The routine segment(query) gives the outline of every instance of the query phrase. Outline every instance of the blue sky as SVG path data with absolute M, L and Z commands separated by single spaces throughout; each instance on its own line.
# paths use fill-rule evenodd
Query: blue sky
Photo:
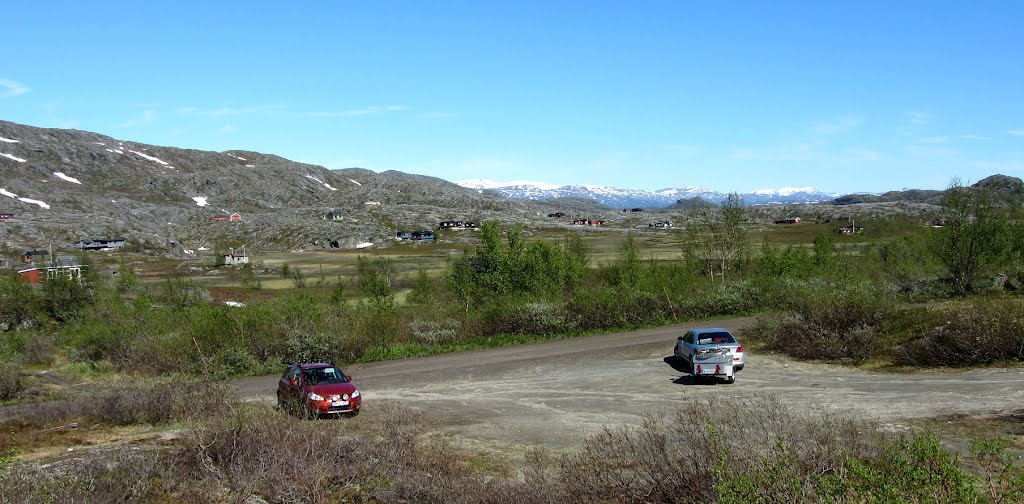
M 954 176 L 971 183 L 995 172 L 1024 177 L 1024 35 L 1022 2 L 884 2 L 492 1 L 313 1 L 307 2 L 10 2 L 2 8 L 5 46 L 0 53 L 0 119 L 42 127 L 77 128 L 144 143 L 208 150 L 249 149 L 334 168 L 361 166 L 375 171 L 398 170 L 448 179 L 531 180 L 557 184 L 580 183 L 639 189 L 692 186 L 728 191 L 810 186 L 837 193 L 945 187 Z

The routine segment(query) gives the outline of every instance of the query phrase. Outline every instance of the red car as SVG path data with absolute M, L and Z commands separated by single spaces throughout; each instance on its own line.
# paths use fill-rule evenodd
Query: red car
M 351 381 L 351 377 L 331 363 L 304 363 L 289 365 L 280 379 L 277 394 L 278 406 L 285 410 L 314 418 L 329 415 L 339 415 L 354 416 L 359 413 L 361 406 L 361 394 Z

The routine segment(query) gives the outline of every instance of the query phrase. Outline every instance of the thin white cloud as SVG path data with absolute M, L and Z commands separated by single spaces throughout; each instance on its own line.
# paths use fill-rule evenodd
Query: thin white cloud
M 282 104 L 265 104 L 239 107 L 223 107 L 211 109 L 205 109 L 193 106 L 180 107 L 179 112 L 192 115 L 198 115 L 217 118 L 219 117 L 248 115 L 265 114 L 277 112 L 287 109 L 288 107 Z
M 56 100 L 45 104 L 44 109 L 49 120 L 53 123 L 55 127 L 67 129 L 74 128 L 78 125 L 77 121 L 64 118 L 58 115 L 60 107 L 63 101 L 63 97 Z
M 12 97 L 24 94 L 29 92 L 30 88 L 23 84 L 9 79 L 0 79 L 0 98 Z
M 238 131 L 238 128 L 232 125 L 228 124 L 228 125 L 221 126 L 217 131 L 222 134 L 229 134 L 234 133 Z
M 309 112 L 305 114 L 310 117 L 349 117 L 375 115 L 390 112 L 406 111 L 410 109 L 406 106 L 392 105 L 386 106 L 371 106 L 359 109 L 354 109 L 342 111 L 325 111 Z
M 991 137 L 984 136 L 975 134 L 963 134 L 965 135 L 961 135 L 961 138 L 970 140 L 985 141 L 991 140 Z
M 157 112 L 151 109 L 143 110 L 141 117 L 123 122 L 119 126 L 123 128 L 129 128 L 151 123 L 155 121 Z
M 915 125 L 924 125 L 930 123 L 934 116 L 931 114 L 915 111 L 910 111 L 905 113 L 905 117 L 908 122 Z
M 700 152 L 699 148 L 695 146 L 682 144 L 663 145 L 664 150 L 675 153 L 679 155 L 688 157 L 695 155 Z
M 815 133 L 826 135 L 832 135 L 854 129 L 860 126 L 863 122 L 863 118 L 859 116 L 854 116 L 839 116 L 827 121 L 821 121 L 814 125 L 813 129 Z
M 772 161 L 804 161 L 817 159 L 821 159 L 821 154 L 815 151 L 813 147 L 807 144 L 801 143 L 792 145 L 767 148 L 743 148 L 735 150 L 734 152 L 727 156 L 728 159 L 738 161 L 757 161 L 761 162 Z
M 845 156 L 839 160 L 850 161 L 879 161 L 882 157 L 879 153 L 873 150 L 864 148 L 855 148 L 853 149 L 849 149 L 845 152 Z
M 906 147 L 906 151 L 909 156 L 916 158 L 956 158 L 959 154 L 958 150 L 948 147 L 942 147 L 927 145 L 911 145 Z
M 969 164 L 983 173 L 1024 174 L 1024 161 L 1017 159 L 1009 159 L 1005 160 L 979 160 L 973 161 Z
M 1017 129 L 1015 130 L 1011 130 L 1007 131 L 1008 134 L 1014 136 L 1024 136 L 1024 129 Z
M 419 118 L 430 119 L 444 119 L 458 117 L 459 113 L 449 112 L 430 112 L 418 115 Z
M 929 144 L 937 144 L 946 143 L 948 140 L 948 136 L 934 136 L 932 137 L 926 137 L 919 140 L 920 143 Z

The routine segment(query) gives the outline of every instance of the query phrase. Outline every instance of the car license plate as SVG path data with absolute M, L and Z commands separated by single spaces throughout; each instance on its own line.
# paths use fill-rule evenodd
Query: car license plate
M 332 401 L 331 405 L 336 407 L 339 406 L 346 406 L 349 404 L 348 401 Z

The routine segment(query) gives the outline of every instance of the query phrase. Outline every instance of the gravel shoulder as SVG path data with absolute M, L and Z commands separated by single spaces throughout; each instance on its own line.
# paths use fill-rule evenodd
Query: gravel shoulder
M 747 353 L 747 367 L 739 373 L 735 384 L 692 382 L 671 357 L 675 337 L 691 328 L 711 325 L 736 331 L 753 322 L 751 316 L 491 349 L 353 366 L 346 370 L 363 392 L 365 408 L 373 408 L 374 401 L 392 400 L 423 411 L 426 418 L 466 446 L 495 449 L 537 444 L 556 450 L 574 447 L 587 435 L 608 426 L 636 424 L 643 414 L 673 409 L 702 393 L 725 397 L 774 394 L 786 402 L 811 410 L 851 414 L 899 426 L 912 424 L 919 419 L 950 415 L 986 416 L 1011 414 L 1024 408 L 1024 368 L 988 368 L 959 372 L 941 371 L 877 372 L 826 364 L 801 362 L 777 355 Z M 235 381 L 243 398 L 272 402 L 278 376 L 264 376 Z

